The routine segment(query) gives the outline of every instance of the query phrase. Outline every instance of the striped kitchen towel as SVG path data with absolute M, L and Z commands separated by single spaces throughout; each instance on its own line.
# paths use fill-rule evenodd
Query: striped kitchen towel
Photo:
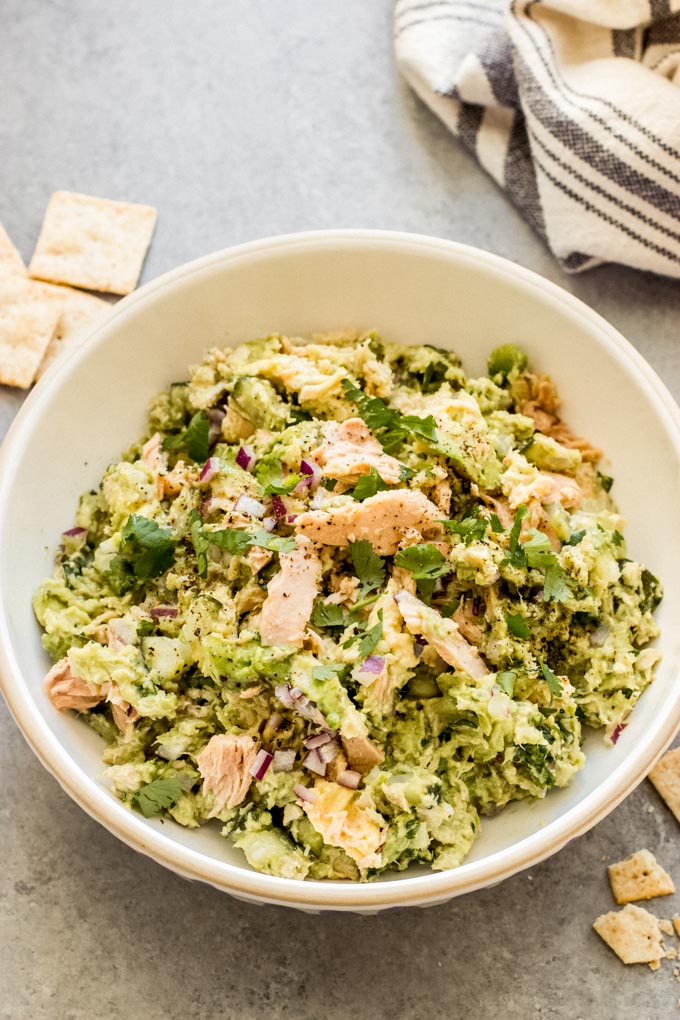
M 396 51 L 399 67 L 416 92 L 475 154 L 481 164 L 506 191 L 567 270 L 574 272 L 613 261 L 671 276 L 680 277 L 680 0 L 480 0 L 397 0 L 395 23 Z

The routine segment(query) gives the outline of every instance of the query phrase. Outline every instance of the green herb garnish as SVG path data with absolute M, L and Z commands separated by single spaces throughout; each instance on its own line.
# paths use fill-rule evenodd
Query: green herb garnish
M 389 490 L 390 486 L 385 483 L 374 467 L 371 467 L 369 473 L 361 476 L 352 492 L 352 496 L 356 499 L 362 501 L 375 495 L 380 491 Z
M 175 777 L 157 779 L 141 787 L 134 795 L 133 799 L 142 814 L 147 818 L 157 817 L 166 809 L 173 806 L 178 800 L 182 793 L 182 787 L 180 779 Z
M 164 450 L 173 451 L 184 449 L 194 461 L 201 462 L 207 460 L 209 453 L 209 437 L 210 421 L 205 411 L 198 411 L 191 419 L 187 428 L 181 432 L 173 435 L 166 436 L 162 445 Z
M 423 418 L 413 415 L 404 415 L 395 409 L 390 407 L 378 397 L 368 397 L 348 379 L 343 379 L 342 384 L 346 397 L 357 405 L 359 414 L 367 426 L 376 436 L 385 450 L 389 452 L 399 446 L 409 437 L 413 437 L 433 445 L 437 440 L 436 423 L 431 414 Z

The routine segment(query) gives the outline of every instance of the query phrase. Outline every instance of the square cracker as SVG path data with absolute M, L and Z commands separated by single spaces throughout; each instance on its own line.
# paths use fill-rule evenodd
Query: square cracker
M 3 226 L 0 223 L 0 275 L 12 274 L 14 275 L 18 274 L 24 276 L 27 274 L 27 269 L 19 252 L 12 243 Z
M 55 331 L 36 374 L 38 380 L 55 360 L 76 346 L 83 333 L 111 311 L 112 305 L 105 300 L 72 288 L 49 284 L 37 284 L 43 292 L 46 299 L 59 308 L 59 317 Z
M 60 313 L 56 304 L 46 301 L 41 286 L 18 275 L 0 277 L 0 383 L 27 389 L 32 383 L 45 351 L 55 331 Z
M 619 911 L 612 911 L 597 918 L 593 926 L 595 930 L 625 964 L 642 963 L 653 963 L 664 958 L 665 952 L 657 919 L 643 908 L 629 904 Z
M 678 821 L 680 821 L 680 747 L 665 753 L 660 760 L 650 772 L 648 777 Z
M 124 295 L 130 293 L 136 286 L 156 222 L 156 210 L 150 206 L 114 201 L 68 192 L 55 192 L 50 199 L 36 248 L 29 267 L 29 275 L 35 278 L 87 289 Z
M 675 887 L 672 879 L 658 863 L 652 853 L 648 849 L 643 849 L 625 860 L 609 866 L 608 871 L 612 891 L 617 905 L 674 893 Z

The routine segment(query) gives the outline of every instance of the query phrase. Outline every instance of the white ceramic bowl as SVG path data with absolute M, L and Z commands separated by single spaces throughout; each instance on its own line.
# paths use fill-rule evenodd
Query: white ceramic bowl
M 568 293 L 514 264 L 484 252 L 442 240 L 406 234 L 363 231 L 330 231 L 263 240 L 208 256 L 161 277 L 120 303 L 110 318 L 66 362 L 45 376 L 18 416 L 0 456 L 0 666 L 3 692 L 25 737 L 47 769 L 86 811 L 129 845 L 188 878 L 203 880 L 242 898 L 315 910 L 330 908 L 369 912 L 396 905 L 427 905 L 491 884 L 549 856 L 601 819 L 636 786 L 672 738 L 680 723 L 679 659 L 680 655 L 680 529 L 676 526 L 680 494 L 680 411 L 650 367 L 611 326 Z M 70 526 L 79 492 L 97 483 L 106 465 L 141 434 L 148 398 L 187 371 L 209 345 L 235 343 L 275 331 L 298 334 L 351 327 L 375 328 L 391 340 L 447 346 L 459 351 L 470 374 L 483 373 L 488 351 L 499 342 L 516 341 L 528 352 L 535 367 L 558 380 L 567 422 L 607 451 L 616 480 L 614 493 L 629 522 L 629 549 L 663 577 L 667 594 L 658 613 L 663 659 L 653 686 L 643 695 L 615 749 L 606 748 L 599 733 L 586 739 L 587 764 L 571 786 L 539 801 L 517 802 L 486 822 L 470 856 L 458 870 L 436 873 L 418 868 L 368 884 L 288 881 L 255 873 L 212 825 L 193 831 L 129 812 L 102 783 L 101 741 L 81 720 L 53 711 L 40 685 L 48 663 L 31 609 L 31 595 L 50 567 L 61 530 Z

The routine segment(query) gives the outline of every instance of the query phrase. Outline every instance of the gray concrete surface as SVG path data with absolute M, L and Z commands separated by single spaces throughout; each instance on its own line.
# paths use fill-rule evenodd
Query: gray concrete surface
M 480 245 L 545 274 L 595 307 L 625 333 L 680 396 L 679 284 L 613 267 L 567 278 L 503 196 L 395 76 L 390 45 L 390 0 L 200 0 L 191 4 L 177 0 L 3 0 L 0 40 L 0 218 L 28 259 L 51 191 L 60 188 L 156 204 L 160 220 L 144 273 L 145 280 L 199 254 L 259 236 L 314 227 L 367 226 L 421 231 Z M 676 1016 L 680 989 L 668 962 L 657 975 L 644 968 L 624 968 L 590 930 L 593 917 L 612 906 L 603 861 L 649 845 L 680 882 L 678 826 L 646 782 L 602 824 L 543 865 L 494 888 L 427 911 L 397 912 L 375 917 L 305 916 L 278 909 L 247 906 L 207 888 L 189 884 L 123 846 L 76 807 L 32 756 L 3 705 L 0 718 L 0 1017 L 23 1020 L 183 1020 L 187 1018 L 334 1020 L 465 1020 L 545 1018 L 648 1020 Z M 19 393 L 0 390 L 0 435 L 4 433 L 22 399 Z M 661 915 L 680 909 L 680 894 L 653 905 Z

